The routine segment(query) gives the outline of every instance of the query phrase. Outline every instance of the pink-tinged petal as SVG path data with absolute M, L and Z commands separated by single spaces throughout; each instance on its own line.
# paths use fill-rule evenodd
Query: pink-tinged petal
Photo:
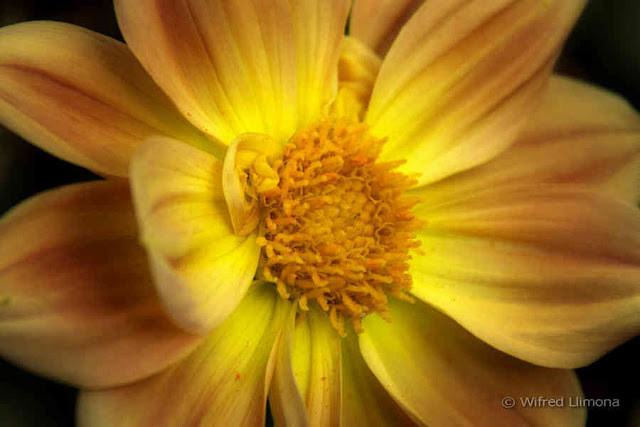
M 350 21 L 350 35 L 355 38 L 362 41 L 380 55 L 384 56 L 387 52 L 400 31 L 405 24 L 424 2 L 424 0 L 354 0 Z
M 407 160 L 400 170 L 409 173 L 420 173 L 419 184 L 430 183 L 488 161 L 512 144 L 532 110 L 536 107 L 556 56 L 567 34 L 583 7 L 585 0 L 490 0 L 482 1 L 450 0 L 424 3 L 403 28 L 383 62 L 373 93 L 366 119 L 374 136 L 389 138 L 381 154 L 381 160 Z
M 627 102 L 607 91 L 567 78 L 554 76 L 540 108 L 532 117 L 516 143 L 490 162 L 419 189 L 420 197 L 432 204 L 444 202 L 483 190 L 508 185 L 534 183 L 564 183 L 584 185 L 596 191 L 636 204 L 640 198 L 640 117 Z
M 200 339 L 175 327 L 165 315 L 152 284 L 144 251 L 137 243 L 136 226 L 127 181 L 108 181 L 70 186 L 39 195 L 13 209 L 0 222 L 0 350 L 0 354 L 20 366 L 46 376 L 81 387 L 106 387 L 132 382 L 160 371 L 192 350 Z
M 312 426 L 341 426 L 342 384 L 341 339 L 332 327 L 326 314 L 317 310 L 310 310 L 303 319 L 296 319 L 290 315 L 289 330 L 285 332 L 276 363 L 270 401 L 275 422 L 279 425 L 297 425 L 300 421 Z M 299 407 L 302 400 L 305 408 Z M 306 407 L 306 418 L 303 412 Z
M 239 1 L 223 0 L 202 1 L 190 0 L 116 0 L 115 5 L 119 22 L 126 41 L 147 70 L 193 124 L 203 131 L 229 144 L 239 134 L 251 132 L 267 134 L 285 143 L 300 125 L 318 117 L 324 104 L 331 100 L 337 87 L 337 60 L 349 4 L 347 0 L 316 1 L 306 0 L 243 0 Z
M 539 185 L 527 187 L 519 186 L 481 192 L 434 206 L 421 205 L 416 211 L 426 227 L 418 234 L 423 254 L 414 256 L 410 269 L 414 280 L 412 293 L 446 313 L 482 340 L 505 352 L 535 364 L 550 367 L 577 367 L 589 364 L 619 344 L 640 333 L 640 214 L 635 206 L 582 189 L 557 185 Z
M 156 137 L 141 143 L 132 160 L 131 175 L 134 200 L 142 241 L 149 252 L 156 285 L 168 312 L 178 325 L 189 331 L 203 333 L 219 325 L 235 309 L 253 280 L 260 254 L 255 235 L 239 236 L 234 234 L 222 189 L 222 161 L 211 155 L 181 142 L 167 138 Z
M 152 134 L 170 135 L 206 149 L 215 150 L 215 143 L 206 138 L 186 121 L 146 73 L 126 46 L 120 42 L 79 27 L 55 22 L 28 22 L 0 28 L 0 122 L 36 145 L 61 158 L 106 175 L 123 177 L 127 175 L 129 159 L 137 144 Z
M 400 426 L 417 426 L 393 399 L 373 374 L 362 357 L 357 338 L 353 333 L 341 341 L 342 355 L 342 408 L 341 425 L 348 426 L 387 426 L 391 427 Z
M 584 426 L 586 415 L 585 407 L 570 407 L 570 398 L 575 405 L 576 398 L 582 397 L 581 387 L 573 371 L 538 367 L 518 360 L 496 350 L 478 340 L 445 315 L 420 302 L 413 304 L 395 300 L 390 303 L 392 320 L 389 324 L 377 316 L 369 316 L 363 321 L 364 333 L 360 335 L 360 347 L 365 360 L 380 382 L 405 410 L 423 425 L 436 426 L 472 425 L 477 426 Z M 563 399 L 563 407 L 526 407 L 526 398 Z M 507 408 L 510 403 L 509 398 L 513 398 L 515 406 Z
M 212 332 L 190 356 L 165 372 L 136 384 L 109 390 L 81 392 L 78 404 L 78 425 L 83 426 L 137 426 L 154 426 L 179 427 L 187 425 L 218 426 L 264 426 L 267 394 L 272 373 L 275 350 L 290 307 L 289 303 L 279 297 L 272 286 L 255 285 L 237 309 L 219 328 Z

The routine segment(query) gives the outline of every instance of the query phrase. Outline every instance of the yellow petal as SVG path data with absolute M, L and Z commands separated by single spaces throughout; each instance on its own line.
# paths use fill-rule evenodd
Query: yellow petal
M 340 426 L 341 409 L 342 369 L 341 362 L 340 337 L 332 327 L 326 314 L 317 310 L 311 310 L 295 327 L 295 331 L 285 332 L 285 338 L 280 348 L 274 375 L 274 384 L 272 388 L 270 401 L 275 422 L 279 425 L 300 425 L 295 422 L 307 422 L 312 426 Z M 304 417 L 299 405 L 303 400 L 308 415 Z M 294 317 L 290 317 L 290 328 L 293 328 Z M 291 404 L 296 406 L 286 407 Z
M 296 52 L 298 76 L 298 95 L 299 127 L 309 124 L 319 117 L 319 113 L 336 97 L 338 86 L 338 61 L 340 53 L 340 45 L 344 34 L 351 1 L 345 0 L 289 0 L 293 13 L 294 32 L 296 40 Z
M 30 22 L 0 28 L 0 122 L 38 146 L 61 158 L 109 176 L 127 176 L 130 156 L 136 145 L 149 135 L 156 134 L 173 136 L 206 149 L 215 150 L 215 144 L 204 137 L 185 120 L 142 68 L 126 46 L 112 39 L 75 26 L 53 22 Z
M 176 328 L 167 318 L 157 297 L 149 274 L 143 249 L 137 245 L 136 226 L 127 183 L 108 181 L 69 186 L 37 196 L 13 209 L 0 222 L 0 354 L 20 366 L 51 378 L 83 387 L 98 387 L 113 386 L 138 380 L 155 373 L 184 356 L 196 346 L 200 339 Z
M 584 185 L 596 191 L 636 204 L 640 199 L 640 117 L 623 99 L 601 89 L 567 78 L 556 76 L 551 79 L 548 91 L 539 110 L 533 116 L 516 143 L 490 162 L 420 189 L 415 194 L 431 204 L 441 203 L 475 192 L 506 185 L 533 183 L 566 183 Z
M 296 329 L 297 304 L 293 304 L 291 308 L 287 322 L 284 326 L 282 336 L 279 342 L 275 362 L 275 366 L 269 396 L 269 402 L 272 415 L 277 424 L 283 426 L 308 426 L 309 422 L 302 392 L 306 398 L 307 388 L 300 390 L 299 378 L 303 375 L 307 376 L 309 372 L 309 363 L 310 357 L 308 333 L 308 323 L 305 322 Z M 303 333 L 305 337 L 302 342 L 304 346 L 303 358 L 297 357 L 297 365 L 294 372 L 292 349 L 292 343 L 297 329 L 298 334 Z M 302 380 L 302 384 L 308 384 L 308 380 Z M 298 337 L 297 342 L 301 342 L 301 337 Z M 301 346 L 297 345 L 299 351 Z
M 176 140 L 158 137 L 149 139 L 140 145 L 132 160 L 131 175 L 134 199 L 142 240 L 150 254 L 152 269 L 160 295 L 169 313 L 179 326 L 194 332 L 204 332 L 220 324 L 235 308 L 247 290 L 255 274 L 260 251 L 255 241 L 255 235 L 243 237 L 234 234 L 222 189 L 222 163 L 213 156 Z
M 250 235 L 256 228 L 260 220 L 259 201 L 259 194 L 274 188 L 279 184 L 279 176 L 270 166 L 279 155 L 270 153 L 280 151 L 281 145 L 268 136 L 261 134 L 242 134 L 231 143 L 226 152 L 223 164 L 222 177 L 222 186 L 231 221 L 235 234 L 242 236 Z
M 341 425 L 348 426 L 387 426 L 391 427 L 400 426 L 411 426 L 416 425 L 392 398 L 382 386 L 367 366 L 361 354 L 357 338 L 353 333 L 341 341 L 342 355 L 342 410 Z
M 398 34 L 404 25 L 424 2 L 424 0 L 354 0 L 350 22 L 350 35 L 364 43 L 382 56 L 386 54 Z
M 211 333 L 196 351 L 178 364 L 163 373 L 136 384 L 109 390 L 82 392 L 78 404 L 78 425 L 83 426 L 154 426 L 179 427 L 187 425 L 220 426 L 264 426 L 267 392 L 273 368 L 273 353 L 288 313 L 290 304 L 278 296 L 270 286 L 255 285 L 234 313 L 217 329 Z
M 405 159 L 407 163 L 400 167 L 404 172 L 420 173 L 419 184 L 430 183 L 485 162 L 494 157 L 512 144 L 541 95 L 552 65 L 563 41 L 582 8 L 585 0 L 500 0 L 470 1 L 425 2 L 406 25 L 384 60 L 373 93 L 366 119 L 374 136 L 389 138 L 381 154 L 381 160 Z
M 120 26 L 128 44 L 144 66 L 190 121 L 203 131 L 229 144 L 239 134 L 253 132 L 267 134 L 284 143 L 303 124 L 319 116 L 321 107 L 334 96 L 337 83 L 337 62 L 339 42 L 342 36 L 348 7 L 348 0 L 319 2 L 307 0 L 212 1 L 116 0 L 115 5 Z
M 338 116 L 358 120 L 362 120 L 362 115 L 369 102 L 375 81 L 381 65 L 381 59 L 363 43 L 352 37 L 344 37 L 341 46 L 341 51 L 338 64 L 339 78 L 339 94 L 332 107 Z M 349 101 L 350 96 L 358 102 L 355 107 L 349 105 L 354 103 Z
M 415 256 L 410 268 L 414 280 L 412 293 L 446 313 L 478 337 L 502 351 L 538 365 L 553 367 L 577 367 L 589 364 L 619 344 L 640 333 L 640 216 L 636 207 L 586 190 L 557 185 L 539 185 L 527 187 L 518 186 L 501 190 L 489 190 L 431 207 L 424 204 L 415 211 L 427 226 L 418 235 L 424 255 Z
M 424 425 L 437 426 L 471 425 L 479 426 L 584 426 L 586 413 L 585 408 L 569 407 L 569 399 L 583 396 L 576 375 L 572 371 L 542 368 L 517 360 L 492 348 L 478 340 L 446 316 L 419 302 L 413 304 L 395 300 L 390 303 L 392 322 L 388 323 L 376 316 L 368 316 L 364 321 L 364 333 L 360 335 L 360 347 L 365 360 L 380 382 L 407 412 L 411 414 Z M 564 407 L 525 408 L 521 399 L 541 397 L 552 399 L 564 398 Z M 515 407 L 506 410 L 502 405 L 504 398 L 515 398 Z

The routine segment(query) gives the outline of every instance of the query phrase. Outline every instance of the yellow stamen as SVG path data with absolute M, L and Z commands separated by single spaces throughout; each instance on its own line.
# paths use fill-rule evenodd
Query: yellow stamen
M 365 124 L 334 119 L 325 119 L 297 133 L 284 150 L 283 158 L 275 162 L 272 168 L 278 174 L 277 186 L 264 190 L 259 188 L 261 211 L 258 244 L 263 247 L 262 275 L 276 283 L 278 291 L 284 298 L 298 298 L 300 308 L 305 310 L 314 299 L 321 309 L 328 312 L 332 326 L 343 336 L 345 319 L 351 319 L 355 330 L 362 331 L 362 318 L 375 311 L 387 319 L 387 294 L 403 297 L 411 287 L 411 277 L 407 273 L 410 256 L 408 252 L 418 246 L 414 232 L 420 226 L 410 211 L 417 201 L 402 196 L 405 190 L 415 183 L 414 179 L 394 170 L 401 162 L 376 163 L 377 158 L 384 141 L 371 137 Z

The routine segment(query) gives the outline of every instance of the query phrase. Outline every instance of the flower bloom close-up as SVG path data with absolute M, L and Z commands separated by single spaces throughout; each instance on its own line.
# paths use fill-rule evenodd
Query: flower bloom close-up
M 66 186 L 34 196 L 10 210 L 0 221 L 0 355 L 20 367 L 78 388 L 77 423 L 86 426 L 265 425 L 268 405 L 276 426 L 483 425 L 584 426 L 586 406 L 528 407 L 519 398 L 542 397 L 579 403 L 584 393 L 573 369 L 588 365 L 640 332 L 640 118 L 625 100 L 609 92 L 552 72 L 561 48 L 586 3 L 581 0 L 115 0 L 115 12 L 126 44 L 74 25 L 50 21 L 25 22 L 0 28 L 0 123 L 45 151 L 105 178 Z

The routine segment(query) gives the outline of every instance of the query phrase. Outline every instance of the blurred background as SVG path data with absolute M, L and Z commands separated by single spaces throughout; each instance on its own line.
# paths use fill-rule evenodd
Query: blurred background
M 590 0 L 586 10 L 569 39 L 557 67 L 560 73 L 572 75 L 622 94 L 640 111 L 640 0 Z M 76 390 L 29 374 L 0 359 L 0 426 L 32 427 L 73 426 Z M 59 160 L 30 145 L 0 126 L 0 215 L 10 207 L 36 193 L 65 184 L 98 178 L 92 173 Z M 587 398 L 605 398 L 620 399 L 621 407 L 616 409 L 594 409 L 589 412 L 588 426 L 621 426 L 640 427 L 640 337 L 618 348 L 591 366 L 579 369 L 578 373 Z M 114 15 L 111 0 L 0 0 L 0 26 L 30 20 L 55 20 L 73 23 L 122 40 Z

